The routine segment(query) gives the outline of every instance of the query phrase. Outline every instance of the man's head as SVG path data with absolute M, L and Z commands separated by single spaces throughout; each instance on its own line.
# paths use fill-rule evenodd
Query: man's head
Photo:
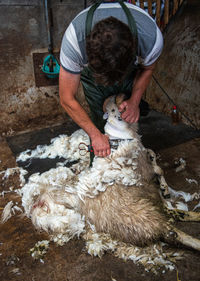
M 114 17 L 110 17 L 105 19 L 98 22 L 94 27 L 92 31 L 86 40 L 86 48 L 88 59 L 89 66 L 92 70 L 96 82 L 105 86 L 112 85 L 116 82 L 122 81 L 124 77 L 127 73 L 131 63 L 133 63 L 134 55 L 136 51 L 135 41 L 131 32 L 128 26 Z

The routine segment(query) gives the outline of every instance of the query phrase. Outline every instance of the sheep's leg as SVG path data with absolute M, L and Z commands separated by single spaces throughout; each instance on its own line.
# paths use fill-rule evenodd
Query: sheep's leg
M 149 158 L 152 164 L 153 169 L 155 173 L 157 181 L 159 182 L 161 192 L 164 199 L 169 198 L 170 198 L 170 193 L 168 187 L 168 186 L 163 175 L 163 171 L 157 164 L 156 159 L 156 155 L 151 149 L 147 149 L 147 155 Z
M 159 187 L 161 194 L 162 198 L 165 199 L 169 199 L 171 196 L 169 191 L 169 187 L 165 180 L 164 176 L 157 174 L 155 174 L 155 176 L 153 180 L 154 180 Z
M 160 184 L 160 188 L 162 195 L 164 199 L 170 198 L 170 194 L 168 186 L 165 180 L 164 176 L 161 175 L 160 177 L 158 174 L 158 180 Z
M 200 214 L 199 212 L 187 211 L 175 209 L 170 209 L 166 208 L 167 213 L 171 216 L 176 220 L 178 221 L 199 222 L 200 220 Z
M 200 251 L 200 240 L 193 237 L 192 236 L 185 233 L 178 229 L 174 228 L 171 233 L 171 234 L 168 234 L 171 235 L 172 234 L 173 235 L 174 239 L 173 243 L 177 241 L 185 246 L 189 247 L 196 250 Z

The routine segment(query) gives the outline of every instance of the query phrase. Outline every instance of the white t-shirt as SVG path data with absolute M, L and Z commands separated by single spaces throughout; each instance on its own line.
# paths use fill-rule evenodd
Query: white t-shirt
M 90 7 L 88 7 L 76 16 L 70 24 L 64 34 L 61 47 L 60 58 L 60 62 L 63 68 L 67 71 L 75 74 L 79 74 L 88 63 L 86 52 L 86 43 L 85 24 L 88 11 Z M 162 51 L 163 45 L 163 37 L 161 32 L 153 19 L 149 14 L 142 9 L 132 4 L 123 2 L 129 9 L 136 22 L 138 37 L 138 43 L 137 58 L 139 62 L 146 66 L 153 64 L 157 60 L 160 55 Z M 128 25 L 127 17 L 119 3 L 115 2 L 116 3 L 103 3 L 95 10 L 92 23 L 92 27 L 99 21 L 106 18 L 111 16 L 114 17 Z

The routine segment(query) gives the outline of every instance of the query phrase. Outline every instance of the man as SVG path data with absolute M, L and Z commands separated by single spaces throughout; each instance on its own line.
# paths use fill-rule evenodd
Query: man
M 143 10 L 134 5 L 120 1 L 109 1 L 107 0 L 86 9 L 76 16 L 67 29 L 63 38 L 60 57 L 61 67 L 59 80 L 60 96 L 60 103 L 69 115 L 89 136 L 94 150 L 94 154 L 101 157 L 105 157 L 110 154 L 110 147 L 108 138 L 103 132 L 103 103 L 106 98 L 111 95 L 123 92 L 127 95 L 127 100 L 120 105 L 121 116 L 126 122 L 133 123 L 138 121 L 140 114 L 139 106 L 141 101 L 142 96 L 148 85 L 155 67 L 155 63 L 161 53 L 163 45 L 163 39 L 160 31 L 151 17 Z M 91 110 L 91 116 L 89 116 L 76 99 L 76 95 L 80 81 L 81 80 L 86 98 Z

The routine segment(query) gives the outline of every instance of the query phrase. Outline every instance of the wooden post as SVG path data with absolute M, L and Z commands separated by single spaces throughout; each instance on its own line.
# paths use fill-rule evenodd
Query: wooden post
M 161 13 L 161 1 L 160 0 L 156 0 L 156 22 L 159 28 L 160 28 L 160 24 L 161 16 L 160 11 Z
M 178 9 L 179 1 L 180 0 L 173 0 L 173 15 L 175 15 Z
M 144 0 L 140 0 L 140 8 L 144 9 Z
M 169 0 L 165 0 L 164 16 L 164 28 L 165 28 L 169 21 Z
M 152 5 L 154 1 L 150 0 L 148 0 L 148 12 L 152 17 Z

